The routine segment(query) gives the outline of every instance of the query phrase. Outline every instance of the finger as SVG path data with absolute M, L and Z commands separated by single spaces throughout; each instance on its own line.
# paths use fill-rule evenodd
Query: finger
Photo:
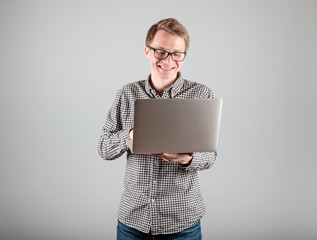
M 162 157 L 163 160 L 167 162 L 171 162 L 171 160 L 166 158 L 164 158 Z
M 169 153 L 162 153 L 161 156 L 165 158 L 171 159 L 175 159 L 180 157 L 180 155 L 179 154 Z
M 162 153 L 161 155 L 167 158 L 176 159 L 186 157 L 188 156 L 193 157 L 194 153 Z

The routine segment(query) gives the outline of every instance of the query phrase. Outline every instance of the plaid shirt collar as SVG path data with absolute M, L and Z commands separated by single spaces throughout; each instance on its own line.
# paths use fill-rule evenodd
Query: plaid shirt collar
M 168 97 L 172 98 L 178 94 L 181 90 L 184 83 L 184 79 L 182 77 L 180 72 L 178 72 L 178 77 L 174 83 L 167 89 L 163 92 L 167 92 L 168 93 Z M 149 75 L 145 84 L 145 89 L 148 94 L 153 95 L 158 95 L 155 90 L 156 89 L 153 89 L 150 83 L 151 79 L 151 75 Z

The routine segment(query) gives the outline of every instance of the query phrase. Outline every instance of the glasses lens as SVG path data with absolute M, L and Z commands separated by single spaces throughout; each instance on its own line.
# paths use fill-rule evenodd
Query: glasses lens
M 176 61 L 183 61 L 185 57 L 185 54 L 183 53 L 173 53 L 172 56 L 173 60 Z
M 162 50 L 155 50 L 155 57 L 159 59 L 165 59 L 167 57 L 168 53 L 166 51 Z

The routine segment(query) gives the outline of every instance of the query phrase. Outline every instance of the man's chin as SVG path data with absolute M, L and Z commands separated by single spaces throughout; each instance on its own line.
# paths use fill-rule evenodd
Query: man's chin
M 176 69 L 172 69 L 174 70 L 165 70 L 161 71 L 160 69 L 159 74 L 159 76 L 162 78 L 166 79 L 175 78 L 177 76 L 177 72 Z
M 161 79 L 164 79 L 168 81 L 172 80 L 176 80 L 177 76 L 177 73 L 173 74 L 168 74 L 160 75 Z

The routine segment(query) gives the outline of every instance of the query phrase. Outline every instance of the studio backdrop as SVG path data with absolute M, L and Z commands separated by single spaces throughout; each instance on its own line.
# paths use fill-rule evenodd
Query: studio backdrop
M 125 155 L 114 161 L 103 161 L 97 152 L 97 144 L 107 113 L 118 90 L 126 83 L 146 79 L 151 71 L 144 54 L 145 39 L 148 28 L 162 18 L 175 17 L 187 28 L 191 38 L 188 54 L 182 69 L 182 75 L 186 79 L 208 85 L 218 97 L 223 97 L 223 112 L 220 133 L 218 158 L 213 168 L 199 173 L 202 193 L 208 211 L 202 220 L 202 232 L 205 239 L 230 240 L 280 240 L 317 239 L 316 155 L 315 151 L 316 131 L 317 30 L 317 1 L 310 0 L 224 1 L 143 1 L 78 1 L 0 0 L 0 108 L 1 112 L 0 125 L 0 240 L 54 240 L 115 239 L 117 216 L 125 169 Z

